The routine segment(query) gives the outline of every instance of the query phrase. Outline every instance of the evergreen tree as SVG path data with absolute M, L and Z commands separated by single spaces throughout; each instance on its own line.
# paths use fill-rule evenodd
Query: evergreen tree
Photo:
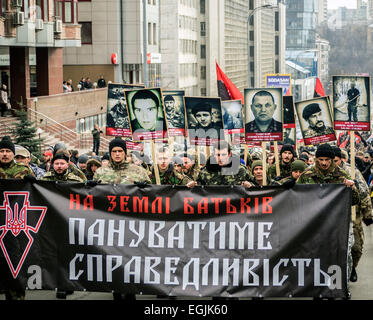
M 31 152 L 32 162 L 34 157 L 41 160 L 41 146 L 44 140 L 38 138 L 36 133 L 37 129 L 34 123 L 28 119 L 28 112 L 21 110 L 23 111 L 17 111 L 16 113 L 20 121 L 16 123 L 15 128 L 12 133 L 15 137 L 14 143 L 22 146 L 28 149 Z

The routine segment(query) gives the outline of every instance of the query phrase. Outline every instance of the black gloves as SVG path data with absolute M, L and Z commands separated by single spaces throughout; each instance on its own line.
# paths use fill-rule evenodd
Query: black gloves
M 143 182 L 134 182 L 134 184 L 140 188 L 144 188 L 149 184 L 145 181 L 141 181 Z
M 101 181 L 89 180 L 88 179 L 85 183 L 86 186 L 93 187 L 97 186 Z
M 294 187 L 295 183 L 296 183 L 296 179 L 292 178 L 288 180 L 281 185 L 285 187 L 285 188 L 289 188 L 289 189 L 293 187 Z
M 37 181 L 36 177 L 30 174 L 29 174 L 25 176 L 24 175 L 23 180 L 24 180 L 28 182 L 35 182 Z
M 373 219 L 371 219 L 363 218 L 363 222 L 364 222 L 366 226 L 368 226 L 373 223 Z

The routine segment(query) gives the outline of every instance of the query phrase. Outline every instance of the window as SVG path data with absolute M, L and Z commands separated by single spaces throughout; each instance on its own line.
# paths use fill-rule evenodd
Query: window
M 200 0 L 200 12 L 201 14 L 205 14 L 206 8 L 206 4 L 205 0 Z
M 249 10 L 254 10 L 254 0 L 249 0 Z
M 206 66 L 201 66 L 201 73 L 200 78 L 204 80 L 205 78 L 206 80 Z
M 64 23 L 73 23 L 77 21 L 77 5 L 74 5 L 74 1 L 72 0 L 55 0 L 55 16 L 57 16 L 61 18 Z
M 92 22 L 79 22 L 81 25 L 81 43 L 84 44 L 92 44 Z
M 250 41 L 254 41 L 254 31 L 250 31 L 249 36 Z
M 205 22 L 201 22 L 200 25 L 201 32 L 201 36 L 206 36 L 206 24 Z
M 201 96 L 206 96 L 207 95 L 207 91 L 206 88 L 201 88 Z
M 250 57 L 254 57 L 254 46 L 250 46 Z
M 7 6 L 7 0 L 0 0 L 0 16 L 4 16 L 5 14 L 5 13 Z
M 201 59 L 205 59 L 206 57 L 206 45 L 201 45 Z
M 148 44 L 151 45 L 152 43 L 152 23 L 148 23 L 148 34 L 147 32 L 148 38 Z
M 157 30 L 156 25 L 157 24 L 153 23 L 153 44 L 156 45 L 157 43 Z

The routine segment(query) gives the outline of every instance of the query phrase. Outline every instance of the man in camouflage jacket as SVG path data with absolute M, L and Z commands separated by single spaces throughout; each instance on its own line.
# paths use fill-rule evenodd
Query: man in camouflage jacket
M 65 151 L 61 151 L 56 153 L 52 159 L 51 170 L 44 175 L 40 180 L 47 181 L 57 181 L 74 182 L 78 183 L 80 182 L 84 182 L 84 180 L 73 172 L 69 170 L 69 159 L 70 155 Z
M 355 177 L 357 181 L 357 185 L 360 195 L 360 204 L 356 206 L 356 216 L 353 222 L 353 227 L 354 243 L 351 250 L 352 258 L 352 269 L 350 279 L 350 281 L 355 282 L 357 281 L 357 274 L 356 269 L 363 252 L 364 239 L 364 235 L 362 221 L 368 226 L 373 223 L 372 209 L 372 205 L 371 201 L 369 188 L 363 176 L 359 170 L 355 167 Z M 339 147 L 334 148 L 335 156 L 334 160 L 336 164 L 347 172 L 351 177 L 351 166 L 343 161 L 342 160 L 342 153 Z
M 99 181 L 102 183 L 115 184 L 123 184 L 146 183 L 151 183 L 151 181 L 146 170 L 141 167 L 126 161 L 126 142 L 122 139 L 117 137 L 111 141 L 109 145 L 110 161 L 108 167 L 101 167 L 96 171 L 92 180 Z
M 196 180 L 200 171 L 200 170 L 199 166 L 195 163 L 195 157 L 194 155 L 185 153 L 186 154 L 181 154 L 177 156 L 182 159 L 183 163 L 182 170 L 184 174 L 192 180 Z
M 175 169 L 170 156 L 167 149 L 163 148 L 158 150 L 157 157 L 157 162 L 160 179 L 160 185 L 185 185 L 192 180 L 181 172 L 179 172 Z M 156 184 L 156 179 L 154 167 L 153 166 L 150 174 L 150 178 L 153 184 Z
M 296 155 L 295 151 L 291 145 L 288 145 L 284 144 L 280 151 L 280 174 L 277 178 L 276 168 L 276 164 L 273 164 L 273 165 L 269 167 L 268 172 L 269 179 L 274 180 L 272 179 L 280 180 L 291 176 L 291 164 L 294 160 L 294 158 Z
M 251 178 L 251 176 L 248 172 L 245 166 L 242 165 L 238 156 L 233 156 L 230 146 L 226 141 L 220 141 L 215 143 L 213 149 L 213 155 L 208 159 L 205 167 L 200 172 L 196 180 L 187 184 L 188 187 L 193 187 L 197 185 L 242 185 L 243 182 Z
M 28 175 L 34 176 L 32 170 L 26 165 L 22 163 L 17 163 L 14 161 L 15 153 L 15 145 L 11 141 L 9 137 L 4 137 L 0 142 L 0 179 L 22 179 Z
M 316 155 L 316 162 L 314 166 L 307 168 L 299 178 L 297 182 L 299 184 L 344 184 L 348 187 L 352 187 L 352 205 L 358 205 L 360 202 L 360 195 L 354 181 L 351 178 L 346 171 L 336 165 L 334 161 L 335 154 L 333 148 L 327 144 L 322 144 L 317 148 Z M 352 223 L 350 223 L 350 229 L 348 241 L 348 276 L 350 277 L 352 270 L 352 257 L 351 250 L 353 243 Z

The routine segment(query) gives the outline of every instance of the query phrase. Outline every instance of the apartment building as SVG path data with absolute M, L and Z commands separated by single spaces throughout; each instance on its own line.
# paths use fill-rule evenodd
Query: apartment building
M 7 85 L 11 99 L 11 103 L 14 108 L 31 105 L 31 96 L 45 96 L 63 92 L 62 84 L 63 78 L 63 48 L 70 47 L 79 47 L 81 43 L 80 25 L 78 23 L 78 0 L 0 0 L 0 65 L 1 83 Z
M 64 53 L 64 79 L 72 79 L 75 84 L 79 82 L 81 77 L 90 77 L 92 82 L 96 82 L 100 74 L 104 76 L 105 80 L 120 83 L 144 83 L 143 71 L 144 59 L 146 59 L 146 73 L 149 86 L 160 86 L 160 1 L 156 0 L 79 0 L 79 22 L 82 27 L 82 48 L 65 48 Z

